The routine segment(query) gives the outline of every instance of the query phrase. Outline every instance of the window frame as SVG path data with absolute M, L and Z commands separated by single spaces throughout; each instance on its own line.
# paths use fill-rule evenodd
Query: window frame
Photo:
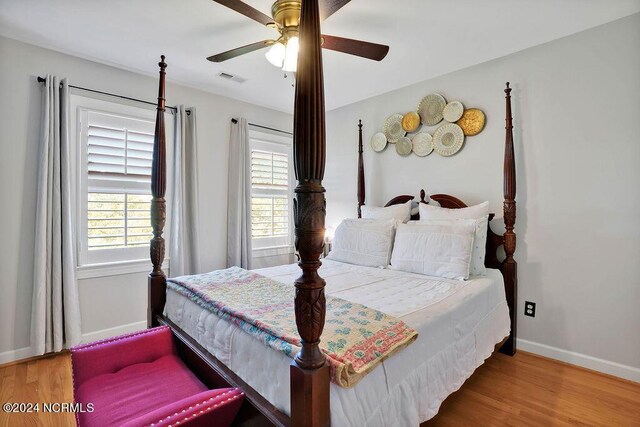
M 87 160 L 87 134 L 89 113 L 94 113 L 118 117 L 128 120 L 138 120 L 149 121 L 155 124 L 156 110 L 151 107 L 145 107 L 112 101 L 98 97 L 89 96 L 72 91 L 70 95 L 71 118 L 70 129 L 74 129 L 70 135 L 72 174 L 75 178 L 72 184 L 72 201 L 75 205 L 76 259 L 76 271 L 79 279 L 101 277 L 147 271 L 150 269 L 149 246 L 122 248 L 100 249 L 95 254 L 89 254 L 88 243 L 88 204 L 89 180 Z M 173 136 L 174 120 L 168 116 L 165 121 L 166 131 L 167 158 L 171 160 L 173 152 Z M 167 220 L 163 235 L 166 241 L 169 241 L 170 212 L 167 212 Z M 133 194 L 150 194 L 150 183 L 148 192 L 141 189 L 127 192 Z M 171 176 L 171 162 L 167 161 L 167 177 Z M 113 186 L 114 192 L 122 191 L 122 187 Z M 168 204 L 171 193 L 168 188 L 166 199 Z M 169 261 L 169 254 L 166 255 L 165 262 Z M 170 110 L 164 113 L 170 115 Z
M 260 150 L 287 155 L 288 161 L 288 187 L 285 195 L 288 202 L 288 232 L 286 236 L 266 237 L 255 237 L 251 236 L 252 242 L 252 251 L 254 257 L 261 257 L 281 255 L 294 253 L 293 224 L 293 191 L 295 187 L 295 180 L 293 164 L 293 137 L 285 132 L 277 131 L 273 131 L 249 125 L 249 146 L 247 162 L 249 166 L 249 180 L 252 181 L 251 170 L 251 158 L 253 150 Z M 255 189 L 250 185 L 251 192 L 250 199 L 253 199 L 254 195 L 258 196 L 273 197 L 277 197 L 283 192 L 278 192 L 267 189 Z

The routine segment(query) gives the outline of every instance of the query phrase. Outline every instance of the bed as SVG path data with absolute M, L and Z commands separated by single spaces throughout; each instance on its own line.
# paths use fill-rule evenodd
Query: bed
M 458 388 L 493 351 L 495 345 L 509 335 L 510 326 L 502 276 L 498 270 L 490 269 L 486 276 L 464 281 L 436 278 L 416 274 L 325 260 L 319 271 L 327 283 L 325 293 L 360 303 L 397 317 L 419 332 L 418 339 L 405 349 L 385 361 L 353 388 L 342 388 L 332 383 L 330 388 L 331 424 L 335 426 L 414 426 L 433 417 L 444 399 Z M 165 316 L 232 370 L 283 413 L 290 414 L 288 374 L 291 358 L 268 347 L 229 322 L 220 318 L 181 294 L 168 289 Z M 292 284 L 299 274 L 299 266 L 294 264 L 256 270 L 260 274 L 288 284 Z
M 485 278 L 456 283 L 388 271 L 373 271 L 340 263 L 319 261 L 324 248 L 325 200 L 322 182 L 325 166 L 325 116 L 319 9 L 317 0 L 302 1 L 299 38 L 302 49 L 298 60 L 294 112 L 294 164 L 297 183 L 294 194 L 295 245 L 300 258 L 298 265 L 259 270 L 260 274 L 295 286 L 294 311 L 301 348 L 292 360 L 270 349 L 228 324 L 168 290 L 166 276 L 162 269 L 165 246 L 163 232 L 166 214 L 166 150 L 164 119 L 166 62 L 161 60 L 151 185 L 151 224 L 154 232 L 149 251 L 153 269 L 148 278 L 148 327 L 164 324 L 171 327 L 181 358 L 204 383 L 212 387 L 234 386 L 242 388 L 247 397 L 236 421 L 237 425 L 319 426 L 336 425 L 414 425 L 433 416 L 446 396 L 457 389 L 494 349 L 496 342 L 501 352 L 511 355 L 515 354 L 517 266 L 513 256 L 515 251 L 515 166 L 509 84 L 506 89 L 506 130 L 504 168 L 504 234 L 495 234 L 489 225 L 485 262 L 490 271 Z M 386 360 L 350 389 L 339 388 L 330 383 L 330 368 L 319 344 L 325 324 L 326 298 L 336 295 L 393 313 L 419 331 L 419 339 Z M 362 124 L 359 130 L 358 214 L 365 202 L 364 165 L 362 151 Z M 439 194 L 430 197 L 446 208 L 464 208 L 466 204 L 454 196 Z M 391 199 L 387 205 L 403 203 L 414 198 L 410 194 Z M 414 280 L 421 284 L 414 287 L 400 285 Z M 501 260 L 497 255 L 502 245 L 505 256 Z M 423 190 L 419 202 L 427 203 Z

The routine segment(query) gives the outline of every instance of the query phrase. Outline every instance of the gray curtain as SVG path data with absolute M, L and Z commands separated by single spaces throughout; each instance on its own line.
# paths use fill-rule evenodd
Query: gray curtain
M 227 266 L 237 266 L 247 269 L 251 269 L 251 190 L 250 167 L 250 151 L 247 119 L 240 118 L 231 122 L 231 132 L 229 146 L 229 160 L 228 165 L 229 169 L 228 184 L 228 212 L 227 221 L 228 231 L 227 254 Z
M 196 114 L 195 108 L 186 109 L 182 104 L 177 109 L 175 117 L 175 130 L 172 181 L 171 218 L 169 264 L 170 273 L 171 277 L 200 273 L 199 245 L 198 196 L 197 151 Z
M 46 79 L 42 101 L 42 118 L 39 149 L 35 235 L 34 270 L 31 330 L 31 345 L 36 354 L 58 351 L 80 343 L 81 335 L 78 291 L 75 273 L 75 247 L 71 200 L 71 184 L 69 122 L 70 113 L 69 100 L 69 89 L 66 79 L 48 75 Z

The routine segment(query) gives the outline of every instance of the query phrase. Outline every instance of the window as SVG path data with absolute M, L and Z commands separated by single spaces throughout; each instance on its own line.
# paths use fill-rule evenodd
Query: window
M 78 266 L 83 267 L 118 264 L 122 265 L 135 262 L 139 267 L 129 272 L 149 269 L 149 242 L 152 237 L 150 222 L 150 207 L 151 197 L 150 184 L 155 122 L 155 111 L 77 96 L 72 98 L 72 105 L 76 106 L 76 142 L 77 156 L 76 173 L 78 177 L 76 196 L 77 214 L 76 218 L 77 226 Z M 167 135 L 171 134 L 167 127 Z
M 251 157 L 251 219 L 253 248 L 258 249 L 292 247 L 292 159 L 292 138 L 285 134 L 268 133 L 251 129 L 250 133 Z

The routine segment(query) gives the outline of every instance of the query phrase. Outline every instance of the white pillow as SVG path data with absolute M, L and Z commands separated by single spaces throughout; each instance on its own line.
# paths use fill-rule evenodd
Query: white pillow
M 451 279 L 468 280 L 472 253 L 474 236 L 477 220 L 452 220 L 433 223 L 426 221 L 418 221 L 407 224 L 401 224 L 397 227 L 391 262 L 391 269 Z
M 412 200 L 402 204 L 385 207 L 377 207 L 365 205 L 361 206 L 361 214 L 363 219 L 382 219 L 387 220 L 392 219 L 406 223 L 406 222 L 410 220 L 411 214 L 411 206 Z
M 419 207 L 420 221 L 426 220 L 474 219 L 478 221 L 476 228 L 470 273 L 475 276 L 486 274 L 485 261 L 489 208 L 489 202 L 487 201 L 480 204 L 465 208 L 457 209 L 450 209 L 428 205 L 421 203 Z
M 392 220 L 364 219 L 344 219 L 336 229 L 332 243 L 332 248 L 327 259 L 358 265 L 374 267 L 388 267 L 394 238 L 396 221 Z

